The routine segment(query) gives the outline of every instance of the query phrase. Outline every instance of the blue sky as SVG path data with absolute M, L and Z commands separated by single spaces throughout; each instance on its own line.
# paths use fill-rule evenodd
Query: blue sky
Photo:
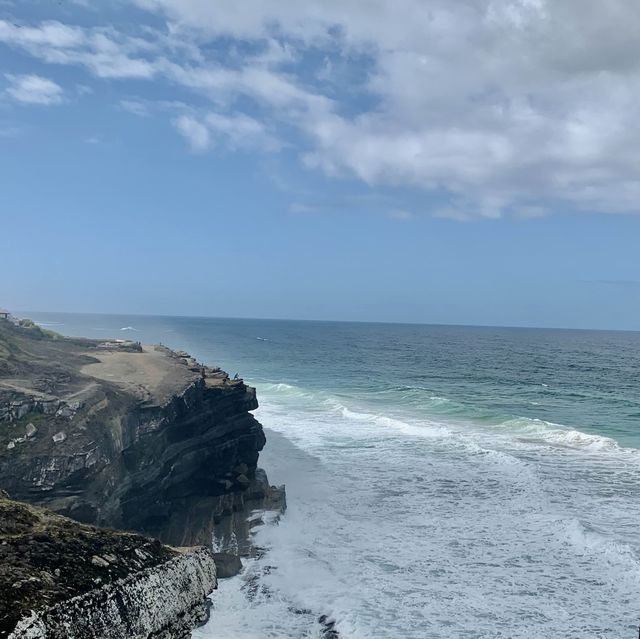
M 614 0 L 506 0 L 325 2 L 165 0 L 28 2 L 1 0 L 0 5 L 0 251 L 4 264 L 0 277 L 0 307 L 39 310 L 640 329 L 640 154 L 640 133 L 636 123 L 640 83 L 640 5 Z

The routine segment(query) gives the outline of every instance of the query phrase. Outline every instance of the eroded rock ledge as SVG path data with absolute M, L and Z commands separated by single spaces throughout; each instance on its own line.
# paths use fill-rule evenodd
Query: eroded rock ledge
M 266 441 L 262 427 L 249 411 L 258 407 L 255 391 L 241 380 L 231 380 L 224 371 L 199 364 L 189 355 L 164 348 L 54 336 L 1 321 L 0 326 L 0 417 L 0 483 L 14 498 L 41 505 L 85 523 L 137 531 L 174 545 L 210 544 L 216 526 L 227 533 L 230 526 L 242 526 L 243 517 L 233 516 L 249 508 L 284 504 L 282 493 L 270 486 L 264 473 L 257 471 L 258 456 Z
M 249 554 L 247 514 L 253 509 L 284 510 L 284 489 L 270 486 L 265 473 L 257 467 L 259 453 L 265 444 L 263 428 L 250 412 L 258 406 L 254 389 L 228 377 L 224 371 L 199 364 L 186 353 L 128 342 L 63 338 L 28 324 L 23 327 L 0 319 L 0 484 L 16 499 L 45 507 L 74 521 L 9 501 L 19 521 L 23 513 L 33 529 L 22 534 L 8 531 L 0 573 L 0 614 L 5 632 L 15 632 L 14 637 L 141 638 L 189 637 L 191 627 L 204 615 L 203 600 L 215 585 L 215 562 L 210 550 L 191 550 L 181 554 L 160 542 L 177 546 L 210 546 L 215 535 L 218 549 L 236 554 Z M 218 560 L 226 575 L 237 569 L 239 563 L 221 555 Z M 157 539 L 96 529 L 85 524 L 132 531 Z M 21 552 L 29 561 L 21 565 Z
M 206 548 L 175 549 L 138 535 L 100 529 L 73 521 L 39 508 L 0 497 L 0 637 L 11 639 L 66 639 L 70 637 L 114 639 L 180 639 L 189 637 L 193 628 L 207 618 L 207 597 L 216 586 L 216 571 L 212 553 Z

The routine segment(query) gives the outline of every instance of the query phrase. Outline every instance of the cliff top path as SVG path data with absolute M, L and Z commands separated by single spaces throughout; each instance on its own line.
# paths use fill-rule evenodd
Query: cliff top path
M 199 376 L 198 372 L 189 370 L 185 365 L 183 360 L 168 355 L 169 351 L 160 347 L 141 345 L 141 352 L 122 350 L 104 350 L 90 353 L 91 357 L 98 361 L 81 366 L 80 373 L 89 377 L 112 382 L 142 399 L 157 404 L 162 404 Z

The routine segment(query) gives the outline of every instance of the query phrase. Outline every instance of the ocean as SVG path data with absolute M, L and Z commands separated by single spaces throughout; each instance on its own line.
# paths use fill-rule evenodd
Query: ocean
M 258 527 L 255 542 L 268 550 L 261 558 L 246 560 L 243 576 L 221 582 L 210 623 L 195 633 L 197 639 L 321 638 L 320 614 L 333 618 L 342 639 L 637 638 L 640 619 L 640 333 L 506 328 L 31 313 L 32 318 L 61 333 L 91 337 L 122 337 L 184 349 L 205 363 L 219 365 L 257 387 L 260 407 L 255 413 L 266 429 L 268 441 L 260 462 L 273 482 L 287 485 L 288 511 L 278 524 Z

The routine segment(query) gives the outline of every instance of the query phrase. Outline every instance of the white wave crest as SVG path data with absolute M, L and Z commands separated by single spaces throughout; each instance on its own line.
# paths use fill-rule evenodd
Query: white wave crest
M 605 557 L 609 564 L 624 566 L 626 573 L 631 573 L 634 581 L 640 584 L 640 560 L 632 548 L 627 544 L 602 534 L 577 519 L 573 519 L 564 523 L 564 530 L 566 537 L 571 544 L 586 553 L 599 555 Z
M 405 434 L 422 438 L 427 437 L 440 437 L 449 435 L 450 431 L 445 425 L 432 422 L 418 421 L 412 423 L 385 415 L 366 412 L 359 412 L 351 409 L 335 400 L 327 400 L 334 404 L 333 409 L 341 414 L 343 418 L 353 421 L 370 424 L 389 430 L 399 431 Z
M 521 418 L 501 422 L 500 427 L 510 431 L 517 439 L 530 443 L 538 443 L 553 446 L 594 452 L 601 451 L 617 452 L 621 451 L 634 452 L 635 449 L 626 449 L 620 446 L 614 439 L 604 436 L 591 434 L 550 422 L 538 419 Z

